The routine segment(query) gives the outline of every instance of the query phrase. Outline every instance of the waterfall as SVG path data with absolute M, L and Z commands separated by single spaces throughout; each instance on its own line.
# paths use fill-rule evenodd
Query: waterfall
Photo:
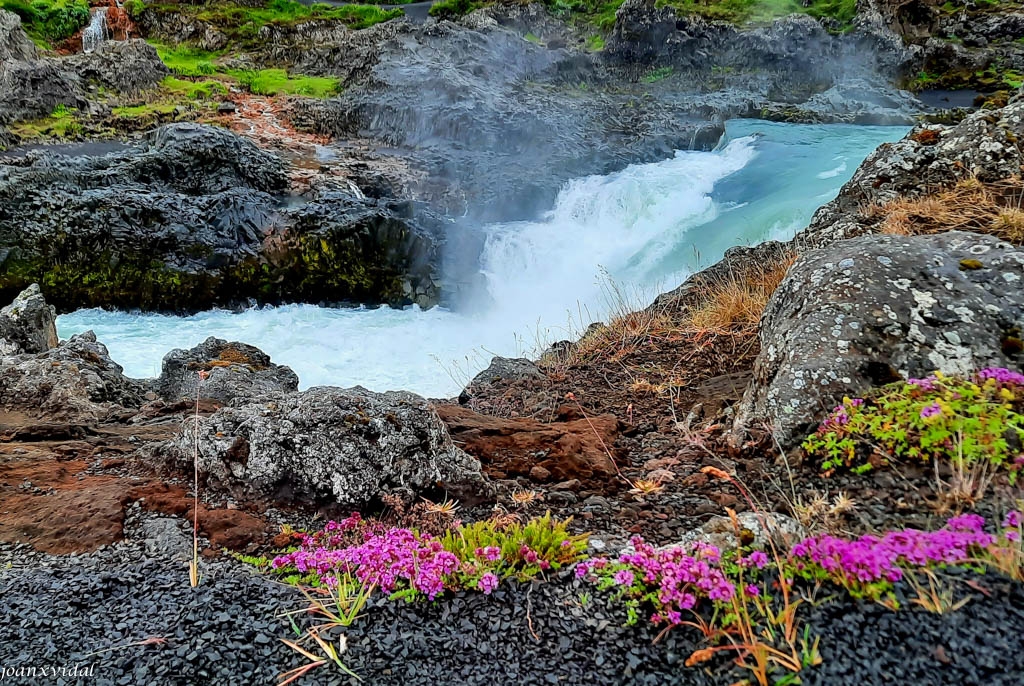
M 108 33 L 107 18 L 108 8 L 104 7 L 95 10 L 89 24 L 82 32 L 82 43 L 84 52 L 89 53 L 95 50 L 107 37 Z

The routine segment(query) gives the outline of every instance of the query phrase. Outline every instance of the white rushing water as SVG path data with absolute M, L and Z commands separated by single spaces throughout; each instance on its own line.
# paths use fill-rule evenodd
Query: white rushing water
M 556 340 L 571 338 L 608 312 L 612 284 L 642 307 L 659 292 L 675 287 L 689 273 L 718 259 L 728 247 L 790 236 L 807 224 L 814 211 L 834 196 L 864 158 L 880 144 L 904 136 L 905 127 L 799 126 L 746 120 L 729 122 L 724 143 L 714 152 L 682 152 L 663 162 L 631 166 L 617 173 L 574 180 L 563 188 L 552 211 L 539 221 L 482 226 L 488 237 L 481 262 L 490 304 L 465 313 L 441 309 L 326 309 L 304 304 L 239 312 L 213 311 L 186 317 L 82 310 L 57 319 L 61 337 L 92 329 L 132 377 L 157 376 L 162 356 L 173 347 L 191 347 L 210 335 L 250 343 L 268 352 L 276 362 L 293 366 L 304 387 L 325 384 L 346 386 L 361 384 L 373 390 L 406 389 L 437 398 L 451 396 L 495 354 L 520 356 Z
M 104 7 L 93 10 L 90 22 L 82 31 L 82 40 L 83 52 L 90 53 L 96 49 L 108 36 L 107 16 L 108 8 Z

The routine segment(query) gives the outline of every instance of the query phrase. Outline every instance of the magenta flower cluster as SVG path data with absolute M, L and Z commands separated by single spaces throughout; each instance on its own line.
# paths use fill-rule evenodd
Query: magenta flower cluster
M 853 583 L 896 582 L 902 578 L 905 570 L 939 564 L 955 564 L 967 562 L 996 542 L 997 537 L 984 531 L 984 519 L 978 515 L 969 514 L 949 519 L 945 528 L 937 531 L 928 532 L 912 529 L 888 532 L 881 537 L 866 535 L 854 540 L 847 540 L 825 535 L 809 538 L 795 545 L 791 551 L 791 558 L 803 572 L 809 564 L 820 568 L 836 580 L 848 585 Z
M 445 550 L 439 540 L 428 536 L 421 537 L 407 529 L 395 528 L 369 535 L 362 544 L 336 549 L 326 548 L 318 545 L 312 548 L 304 546 L 297 551 L 275 558 L 272 564 L 275 569 L 290 565 L 304 573 L 315 573 L 326 581 L 334 572 L 351 573 L 362 583 L 378 587 L 384 592 L 390 593 L 400 588 L 404 583 L 432 599 L 444 590 L 446 577 L 457 572 L 461 563 L 455 555 Z
M 944 529 L 928 532 L 910 529 L 850 540 L 824 535 L 807 538 L 795 545 L 781 561 L 788 584 L 793 573 L 811 579 L 827 578 L 857 593 L 868 584 L 898 582 L 907 571 L 931 566 L 960 564 L 976 560 L 995 546 L 1019 545 L 1024 515 L 1014 510 L 1004 517 L 999 535 L 985 532 L 985 519 L 978 515 L 968 514 L 949 519 Z M 674 547 L 656 549 L 639 538 L 633 538 L 634 552 L 623 554 L 616 560 L 593 558 L 576 565 L 576 577 L 597 583 L 600 588 L 613 591 L 630 602 L 651 601 L 655 611 L 651 617 L 653 623 L 681 624 L 685 611 L 693 611 L 701 601 L 727 602 L 736 597 L 757 598 L 761 593 L 755 570 L 765 569 L 771 561 L 766 553 L 759 550 L 737 555 L 724 565 L 720 549 L 699 542 L 688 548 Z
M 721 567 L 721 554 L 718 548 L 700 542 L 688 548 L 674 547 L 657 549 L 635 536 L 631 541 L 634 551 L 621 555 L 616 562 L 597 557 L 580 563 L 576 569 L 576 576 L 594 581 L 611 578 L 611 586 L 617 587 L 625 594 L 632 593 L 634 583 L 646 588 L 653 587 L 656 611 L 650 619 L 655 623 L 679 624 L 682 620 L 682 612 L 694 608 L 701 599 L 716 601 L 730 601 L 737 591 L 735 584 L 730 581 Z M 646 594 L 645 590 L 635 592 Z
M 986 368 L 977 373 L 977 378 L 981 381 L 985 381 L 989 379 L 994 379 L 999 385 L 1024 385 L 1024 374 L 1004 368 Z

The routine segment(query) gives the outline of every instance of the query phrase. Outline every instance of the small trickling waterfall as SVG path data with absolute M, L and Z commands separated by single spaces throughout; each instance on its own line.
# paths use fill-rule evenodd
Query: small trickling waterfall
M 108 31 L 107 18 L 108 8 L 105 7 L 96 9 L 92 15 L 90 23 L 82 32 L 82 43 L 84 52 L 89 53 L 96 49 L 108 36 Z

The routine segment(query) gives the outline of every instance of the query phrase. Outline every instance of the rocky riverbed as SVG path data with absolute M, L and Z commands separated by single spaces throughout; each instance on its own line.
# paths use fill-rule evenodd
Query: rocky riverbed
M 1024 28 L 1014 7 L 866 1 L 833 16 L 810 3 L 796 16 L 714 20 L 695 8 L 626 0 L 603 25 L 596 11 L 497 2 L 465 13 L 445 6 L 416 22 L 369 9 L 300 10 L 239 25 L 211 6 L 126 4 L 106 41 L 87 54 L 34 18 L 0 9 L 0 148 L 0 320 L 0 681 L 38 684 L 42 669 L 79 666 L 102 684 L 357 683 L 526 683 L 922 683 L 1017 684 L 1022 658 L 1021 440 L 1024 423 L 1021 178 L 1024 107 L 1018 77 Z M 625 309 L 533 359 L 496 357 L 453 399 L 327 386 L 302 389 L 297 374 L 248 342 L 216 339 L 166 353 L 157 378 L 131 379 L 92 332 L 59 340 L 56 314 L 87 306 L 180 313 L 263 304 L 437 306 L 479 280 L 480 222 L 534 219 L 568 180 L 717 145 L 725 119 L 737 116 L 804 122 L 914 124 L 906 138 L 880 147 L 793 240 L 736 248 L 643 309 Z M 319 627 L 305 608 L 335 586 L 346 589 L 338 610 L 366 595 L 354 621 Z M 978 91 L 968 108 L 934 110 L 906 90 L 933 86 Z

